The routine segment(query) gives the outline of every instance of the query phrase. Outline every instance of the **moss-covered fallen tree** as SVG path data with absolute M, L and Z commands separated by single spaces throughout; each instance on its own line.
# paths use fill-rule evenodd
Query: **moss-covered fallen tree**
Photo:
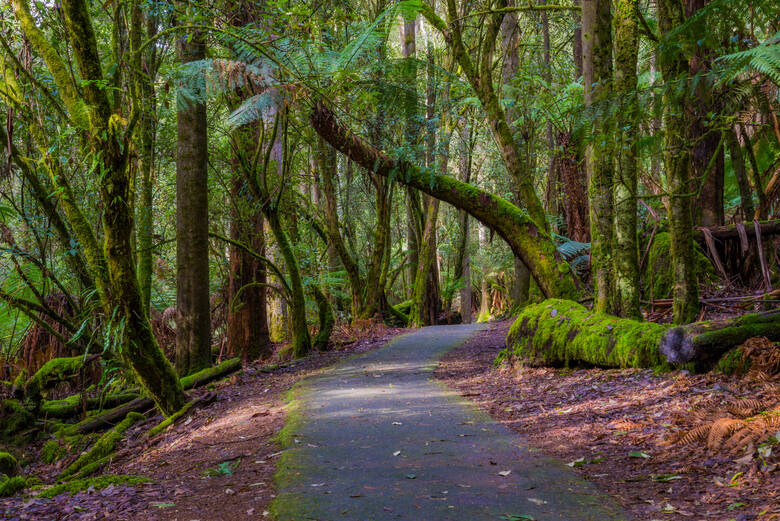
M 747 314 L 734 319 L 696 323 L 678 327 L 625 319 L 591 311 L 576 302 L 557 299 L 548 299 L 539 304 L 528 306 L 520 314 L 510 329 L 507 339 L 507 347 L 502 356 L 511 363 L 523 363 L 531 365 L 583 365 L 624 368 L 648 368 L 669 367 L 673 364 L 691 364 L 696 370 L 707 370 L 713 367 L 724 353 L 752 336 L 766 336 L 772 340 L 780 340 L 780 310 L 763 313 Z
M 584 364 L 607 367 L 652 367 L 663 365 L 665 361 L 657 349 L 668 327 L 653 323 L 646 323 L 593 312 L 573 301 L 557 299 L 548 299 L 539 304 L 527 306 L 520 314 L 510 329 L 507 339 L 506 358 L 511 362 L 520 361 L 532 365 L 553 365 Z

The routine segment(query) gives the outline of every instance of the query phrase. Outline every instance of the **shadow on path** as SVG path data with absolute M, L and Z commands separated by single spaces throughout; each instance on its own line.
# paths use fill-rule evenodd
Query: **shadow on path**
M 460 520 L 614 521 L 628 519 L 609 498 L 602 495 L 562 463 L 533 453 L 512 430 L 498 423 L 447 388 L 433 381 L 432 373 L 441 355 L 463 342 L 482 326 L 432 326 L 395 339 L 379 350 L 357 356 L 296 387 L 295 408 L 284 436 L 289 445 L 279 464 L 277 478 L 280 491 L 271 508 L 278 521 L 359 521 L 400 520 L 421 521 Z

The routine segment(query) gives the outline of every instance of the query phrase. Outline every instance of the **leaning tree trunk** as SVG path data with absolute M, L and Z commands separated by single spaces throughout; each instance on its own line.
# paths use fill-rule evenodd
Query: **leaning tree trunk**
M 367 144 L 337 121 L 334 114 L 319 102 L 310 117 L 314 129 L 335 148 L 368 170 L 380 175 L 394 178 L 405 185 L 410 186 L 465 211 L 498 233 L 510 246 L 513 252 L 530 268 L 532 275 L 545 296 L 576 297 L 579 291 L 570 267 L 563 259 L 547 233 L 539 228 L 524 212 L 504 199 L 473 186 L 456 180 L 452 177 L 432 174 L 404 161 L 393 160 L 375 148 Z
M 179 100 L 184 106 L 176 113 L 178 126 L 176 176 L 177 253 L 176 257 L 177 277 L 176 367 L 179 374 L 186 375 L 210 365 L 210 316 L 208 248 L 208 215 L 207 124 L 205 104 L 189 100 Z M 205 59 L 205 41 L 202 33 L 181 37 L 178 44 L 180 62 L 185 63 Z

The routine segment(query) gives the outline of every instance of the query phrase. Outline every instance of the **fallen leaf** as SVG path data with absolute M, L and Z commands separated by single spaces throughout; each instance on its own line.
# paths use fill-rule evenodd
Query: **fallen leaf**
M 503 471 L 499 471 L 498 474 L 505 477 L 511 474 L 511 470 L 505 470 Z

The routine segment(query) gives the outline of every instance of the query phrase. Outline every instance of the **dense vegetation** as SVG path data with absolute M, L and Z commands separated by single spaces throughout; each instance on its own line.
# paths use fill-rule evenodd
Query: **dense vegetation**
M 676 329 L 641 320 L 651 317 L 680 326 L 703 318 L 701 295 L 752 294 L 756 317 L 717 325 L 718 355 L 755 333 L 777 335 L 778 242 L 780 199 L 780 9 L 772 0 L 572 0 L 557 4 L 443 0 L 282 2 L 41 1 L 13 0 L 0 6 L 0 96 L 6 123 L 0 130 L 0 335 L 3 435 L 8 439 L 40 430 L 39 418 L 76 418 L 110 403 L 119 406 L 96 461 L 113 452 L 113 442 L 151 399 L 165 416 L 192 406 L 183 390 L 229 371 L 208 372 L 215 359 L 249 362 L 273 355 L 302 357 L 314 349 L 326 350 L 333 325 L 373 320 L 412 327 L 525 313 L 514 329 L 514 352 L 547 363 L 581 362 L 616 366 L 698 362 L 701 328 Z M 67 436 L 93 427 L 56 421 L 43 427 Z M 87 458 L 67 472 L 80 476 L 92 461 Z M 671 302 L 671 315 L 649 313 Z M 70 393 L 72 401 L 51 402 Z

